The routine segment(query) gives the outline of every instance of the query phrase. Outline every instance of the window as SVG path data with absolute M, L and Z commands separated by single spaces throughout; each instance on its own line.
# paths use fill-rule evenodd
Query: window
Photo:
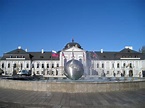
M 37 68 L 39 68 L 39 63 L 37 63 Z
M 39 74 L 39 71 L 37 71 L 37 74 Z
M 10 63 L 8 63 L 8 68 L 10 68 Z
M 43 71 L 40 72 L 44 75 L 45 75 L 45 72 Z
M 124 67 L 127 65 L 124 63 L 123 66 Z
M 40 58 L 45 58 L 42 56 L 40 56 Z
M 102 68 L 104 68 L 104 63 L 102 63 Z
M 4 68 L 4 63 L 2 63 L 2 68 Z
M 26 68 L 29 68 L 29 64 L 27 62 Z
M 54 64 L 52 64 L 52 68 L 54 68 Z
M 13 68 L 16 68 L 16 62 L 13 66 Z
M 49 64 L 47 64 L 47 68 L 49 68 Z
M 44 64 L 42 64 L 42 68 L 44 68 Z
M 97 68 L 99 68 L 99 64 L 97 62 Z
M 123 76 L 125 76 L 125 69 L 123 72 Z
M 59 67 L 59 64 L 57 64 L 57 67 Z
M 119 68 L 120 67 L 118 62 L 117 64 L 117 68 Z
M 130 66 L 131 69 L 132 67 L 132 63 L 131 62 L 129 66 Z
M 114 63 L 112 63 L 112 68 L 114 68 Z
M 79 61 L 82 63 L 82 59 L 80 57 Z
M 49 75 L 49 71 L 47 71 L 47 75 Z
M 21 65 L 21 71 L 23 67 L 23 66 L 22 62 Z
M 56 70 L 56 75 L 58 75 L 58 70 Z
M 32 68 L 34 68 L 34 64 L 32 64 Z

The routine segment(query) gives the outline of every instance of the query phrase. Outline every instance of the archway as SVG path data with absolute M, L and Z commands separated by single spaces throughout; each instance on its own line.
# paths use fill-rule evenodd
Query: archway
M 142 76 L 145 77 L 145 70 L 142 70 Z
M 124 69 L 123 74 L 124 77 L 126 73 Z
M 132 77 L 133 75 L 133 70 L 129 70 L 129 77 Z

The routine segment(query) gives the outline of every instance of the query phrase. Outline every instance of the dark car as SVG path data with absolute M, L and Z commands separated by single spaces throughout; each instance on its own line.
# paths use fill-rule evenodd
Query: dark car
M 31 75 L 30 71 L 25 70 L 21 70 L 18 74 L 17 72 L 18 75 L 24 76 L 22 75 L 29 76 Z

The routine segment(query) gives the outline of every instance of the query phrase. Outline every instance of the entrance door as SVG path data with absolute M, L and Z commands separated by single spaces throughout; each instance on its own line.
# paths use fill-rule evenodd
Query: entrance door
M 142 71 L 142 76 L 145 77 L 145 70 Z
M 133 70 L 129 70 L 129 77 L 132 77 L 133 75 Z

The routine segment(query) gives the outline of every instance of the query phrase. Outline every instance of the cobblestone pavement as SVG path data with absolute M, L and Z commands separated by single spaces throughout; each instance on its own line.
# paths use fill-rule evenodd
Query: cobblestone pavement
M 0 108 L 145 108 L 145 89 L 142 89 L 134 91 L 125 91 L 109 92 L 103 93 L 105 92 L 99 93 L 54 93 L 46 92 L 30 91 L 16 90 L 10 89 L 6 89 L 0 88 Z

